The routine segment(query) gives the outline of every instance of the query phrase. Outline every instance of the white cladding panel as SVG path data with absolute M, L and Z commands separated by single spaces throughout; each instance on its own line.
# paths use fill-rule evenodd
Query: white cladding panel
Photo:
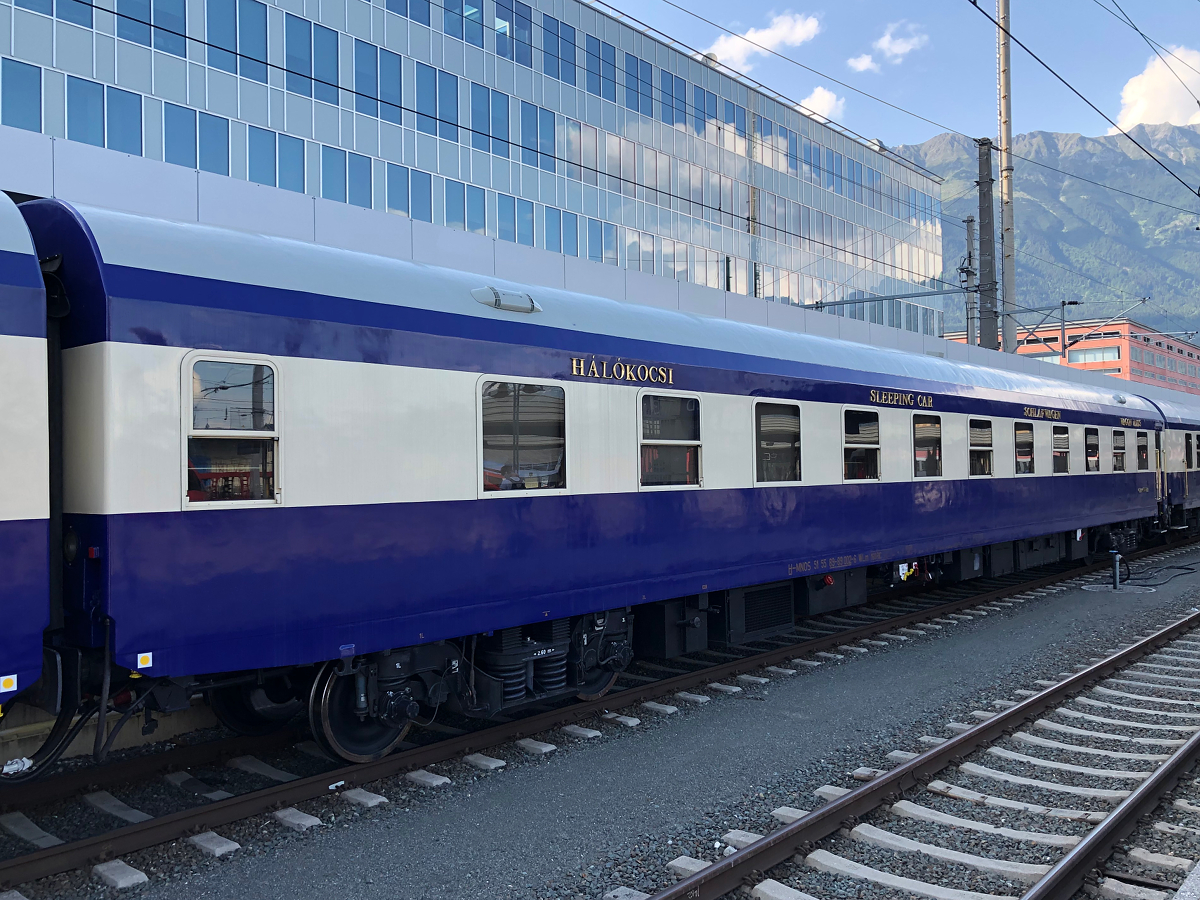
M 0 472 L 5 473 L 4 485 L 0 492 L 0 520 L 46 519 L 49 514 L 47 380 L 46 341 L 41 338 L 0 335 L 0 382 L 5 388 L 0 394 Z

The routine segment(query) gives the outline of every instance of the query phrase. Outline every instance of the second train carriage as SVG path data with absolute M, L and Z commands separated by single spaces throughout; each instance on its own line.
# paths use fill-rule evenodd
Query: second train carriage
M 49 401 L 46 302 L 41 270 L 28 232 L 15 205 L 6 195 L 0 194 L 0 480 L 0 704 L 0 715 L 12 698 L 34 685 L 43 670 L 43 632 L 50 624 L 50 574 L 48 552 L 50 533 Z
M 169 709 L 206 688 L 223 719 L 246 730 L 268 727 L 307 706 L 317 739 L 334 755 L 365 760 L 394 748 L 415 714 L 445 707 L 485 716 L 548 697 L 600 693 L 637 652 L 660 657 L 786 628 L 796 615 L 863 601 L 868 577 L 895 580 L 919 561 L 923 577 L 970 578 L 1134 541 L 1180 490 L 1158 470 L 1164 417 L 1154 403 L 1114 386 L 1111 390 L 552 290 L 501 284 L 474 275 L 290 241 L 34 200 L 21 206 L 41 259 L 53 259 L 71 311 L 63 321 L 66 643 L 109 656 L 151 708 Z M 1166 439 L 1196 416 L 1181 406 Z

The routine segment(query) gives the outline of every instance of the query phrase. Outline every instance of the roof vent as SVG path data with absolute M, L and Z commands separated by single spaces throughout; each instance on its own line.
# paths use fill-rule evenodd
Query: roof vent
M 1119 404 L 1126 404 L 1127 400 L 1126 396 L 1122 394 L 1118 394 L 1114 396 L 1116 400 Z
M 543 311 L 541 307 L 528 293 L 502 290 L 489 286 L 471 290 L 471 295 L 480 303 L 497 309 L 525 313 L 531 313 Z

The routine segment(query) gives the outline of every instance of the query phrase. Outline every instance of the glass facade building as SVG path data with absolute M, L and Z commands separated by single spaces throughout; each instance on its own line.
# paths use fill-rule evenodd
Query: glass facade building
M 934 175 L 802 113 L 797 105 L 693 52 L 579 0 L 442 0 L 273 0 L 0 0 L 0 121 L 4 125 L 443 226 L 794 306 L 841 301 L 831 312 L 929 335 L 941 334 L 940 302 L 928 299 L 870 301 L 870 297 L 929 291 L 942 267 L 939 183 Z

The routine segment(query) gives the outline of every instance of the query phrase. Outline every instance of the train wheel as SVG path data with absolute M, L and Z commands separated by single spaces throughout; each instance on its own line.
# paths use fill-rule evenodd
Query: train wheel
M 399 726 L 388 724 L 372 716 L 360 716 L 355 707 L 355 677 L 338 675 L 336 663 L 327 663 L 320 670 L 313 684 L 309 707 L 310 724 L 315 741 L 329 756 L 356 763 L 370 762 L 383 757 L 392 751 L 401 743 L 411 727 L 411 720 Z
M 214 689 L 208 693 L 209 703 L 219 721 L 227 727 L 240 734 L 254 736 L 267 734 L 284 727 L 303 711 L 304 704 L 289 684 L 281 679 L 272 679 L 265 684 L 237 685 Z
M 615 672 L 611 673 L 605 672 L 600 679 L 595 679 L 585 687 L 581 692 L 576 695 L 578 699 L 585 701 L 598 699 L 606 695 L 616 682 L 619 674 Z

